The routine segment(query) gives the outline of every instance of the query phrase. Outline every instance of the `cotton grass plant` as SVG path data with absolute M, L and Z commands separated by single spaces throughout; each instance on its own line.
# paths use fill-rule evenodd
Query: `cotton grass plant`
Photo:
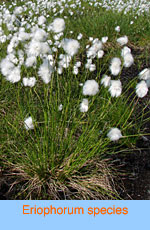
M 47 194 L 51 199 L 62 198 L 59 192 L 61 188 L 69 199 L 79 198 L 83 199 L 94 198 L 95 192 L 97 198 L 109 197 L 114 188 L 111 188 L 112 177 L 109 166 L 112 161 L 104 162 L 108 155 L 115 154 L 116 149 L 121 145 L 129 146 L 130 142 L 127 137 L 117 142 L 114 150 L 111 149 L 111 140 L 119 140 L 113 136 L 108 139 L 111 127 L 122 127 L 126 121 L 127 123 L 122 131 L 124 136 L 129 136 L 128 132 L 132 133 L 133 124 L 128 122 L 131 111 L 123 101 L 123 97 L 112 102 L 111 98 L 107 91 L 102 88 L 100 94 L 89 100 L 89 107 L 87 113 L 81 113 L 79 107 L 83 96 L 79 85 L 77 88 L 78 81 L 73 83 L 73 78 L 66 83 L 60 76 L 58 81 L 54 83 L 53 79 L 50 86 L 44 86 L 44 92 L 39 93 L 36 89 L 24 90 L 21 86 L 16 95 L 18 105 L 16 109 L 18 113 L 15 118 L 13 113 L 8 121 L 6 117 L 4 123 L 7 128 L 7 132 L 9 145 L 5 151 L 5 159 L 7 155 L 6 165 L 13 172 L 11 176 L 15 175 L 31 185 L 32 183 L 33 195 L 37 188 L 37 180 L 39 191 L 47 185 L 51 184 L 53 190 L 58 189 L 55 194 Z M 58 107 L 61 101 L 63 104 L 63 109 L 59 112 Z M 82 186 L 82 180 L 87 184 L 87 187 Z M 92 186 L 93 194 L 89 187 Z M 53 91 L 54 87 L 53 83 L 57 91 Z M 49 182 L 53 179 L 53 185 Z M 76 98 L 79 92 L 79 99 Z M 25 93 L 26 97 L 22 98 Z M 93 175 L 93 182 L 91 176 L 91 175 Z M 97 164 L 100 165 L 95 168 Z M 79 193 L 82 192 L 83 196 Z
M 112 199 L 119 198 L 118 186 L 115 182 L 117 173 L 112 162 L 113 155 L 134 150 L 136 146 L 136 140 L 143 135 L 143 124 L 147 114 L 148 103 L 145 107 L 141 107 L 138 114 L 139 102 L 148 92 L 148 84 L 149 74 L 143 76 L 144 71 L 127 83 L 122 80 L 122 71 L 126 68 L 132 67 L 134 60 L 131 50 L 128 46 L 129 38 L 125 35 L 118 34 L 120 30 L 115 30 L 116 26 L 115 22 L 112 30 L 111 23 L 106 27 L 105 34 L 97 36 L 96 25 L 101 27 L 100 32 L 102 32 L 103 24 L 106 18 L 104 14 L 99 22 L 96 7 L 94 12 L 95 17 L 92 22 L 91 17 L 84 23 L 88 13 L 92 9 L 89 2 L 83 2 L 69 3 L 69 7 L 65 7 L 64 3 L 47 1 L 47 8 L 41 0 L 31 5 L 33 9 L 29 10 L 28 2 L 25 3 L 25 8 L 13 6 L 9 13 L 3 4 L 2 15 L 3 24 L 2 26 L 1 45 L 3 52 L 1 56 L 1 91 L 0 95 L 1 101 L 1 121 L 1 134 L 0 159 L 3 173 L 11 182 L 10 191 L 17 190 L 16 194 L 13 193 L 13 198 L 42 199 Z M 76 20 L 76 8 L 83 17 Z M 11 28 L 13 31 L 9 38 L 4 36 Z M 110 34 L 106 34 L 109 30 L 114 32 L 111 39 Z M 90 31 L 89 26 L 93 21 L 93 27 Z M 48 13 L 53 16 L 53 20 L 49 18 Z M 3 17 L 6 11 L 8 17 Z M 71 23 L 74 30 L 70 30 Z M 41 17 L 41 7 L 43 12 Z M 109 43 L 109 39 L 114 41 Z M 119 37 L 121 42 L 118 44 Z M 116 16 L 112 15 L 112 19 Z

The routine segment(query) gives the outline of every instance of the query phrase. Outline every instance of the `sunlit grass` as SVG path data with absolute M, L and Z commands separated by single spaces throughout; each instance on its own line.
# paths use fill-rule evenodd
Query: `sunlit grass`
M 136 142 L 141 135 L 145 134 L 143 129 L 144 119 L 148 120 L 145 116 L 148 103 L 139 109 L 139 100 L 135 94 L 135 89 L 137 82 L 137 76 L 134 76 L 128 83 L 122 79 L 122 70 L 118 77 L 113 77 L 114 80 L 120 79 L 123 83 L 123 91 L 120 97 L 112 98 L 108 90 L 101 85 L 101 81 L 103 74 L 110 74 L 109 69 L 110 59 L 116 56 L 121 58 L 121 48 L 116 42 L 117 38 L 123 35 L 127 35 L 129 39 L 129 45 L 133 50 L 133 46 L 140 48 L 146 44 L 143 40 L 143 33 L 145 38 L 149 36 L 149 16 L 145 15 L 139 17 L 135 20 L 132 14 L 125 15 L 120 13 L 93 8 L 87 3 L 83 1 L 82 6 L 85 7 L 83 14 L 80 14 L 80 7 L 71 17 L 66 7 L 61 15 L 56 15 L 60 17 L 68 16 L 65 20 L 66 26 L 63 37 L 76 39 L 78 34 L 82 33 L 83 37 L 80 41 L 80 49 L 77 55 L 73 58 L 69 67 L 60 75 L 54 72 L 49 84 L 45 85 L 38 76 L 38 69 L 43 60 L 39 56 L 36 69 L 21 66 L 21 77 L 30 77 L 35 76 L 37 80 L 36 85 L 32 88 L 22 86 L 21 81 L 15 84 L 6 81 L 4 77 L 0 74 L 0 133 L 1 137 L 0 152 L 0 159 L 2 170 L 22 186 L 19 192 L 13 196 L 13 198 L 42 199 L 113 199 L 120 198 L 113 180 L 116 175 L 114 167 L 111 162 L 111 157 L 116 154 L 122 151 L 133 151 L 136 147 Z M 101 39 L 104 36 L 108 36 L 108 41 L 104 46 L 104 50 L 105 54 L 103 59 L 95 58 L 96 71 L 91 72 L 84 67 L 86 60 L 86 45 L 91 44 L 89 37 L 97 38 Z M 94 96 L 88 96 L 89 104 L 89 108 L 87 113 L 80 113 L 80 104 L 84 96 L 80 84 L 90 79 L 95 79 L 98 83 L 100 87 L 99 93 Z M 120 129 L 123 136 L 119 141 L 112 143 L 107 136 L 108 132 L 112 127 L 116 127 Z M 148 59 L 148 46 L 142 53 L 140 58 L 135 56 L 135 65 L 139 64 L 138 68 L 140 71 L 143 58 Z M 30 116 L 33 118 L 34 130 L 26 130 L 24 124 L 24 119 Z M 78 75 L 73 75 L 72 71 L 75 61 L 81 61 L 82 65 Z M 0 45 L 1 52 L 0 57 L 2 60 L 6 55 L 6 50 L 8 42 Z M 48 10 L 49 16 L 47 20 L 47 25 L 54 20 Z M 54 56 L 57 62 L 59 53 L 64 51 L 61 48 Z M 121 30 L 118 34 L 115 30 L 115 27 L 119 25 Z M 53 40 L 53 34 L 49 33 L 47 38 Z M 63 107 L 61 112 L 58 110 L 60 103 Z M 22 43 L 16 50 L 23 49 Z M 7 28 L 3 24 L 3 29 L 8 33 Z M 24 11 L 24 16 L 27 16 L 28 8 L 26 14 Z M 134 20 L 132 25 L 129 23 Z

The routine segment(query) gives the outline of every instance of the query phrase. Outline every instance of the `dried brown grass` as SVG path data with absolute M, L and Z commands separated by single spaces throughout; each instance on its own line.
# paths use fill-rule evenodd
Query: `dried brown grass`
M 3 173 L 3 177 L 5 178 L 5 181 L 9 181 L 9 188 L 5 195 L 11 199 L 40 199 L 63 200 L 86 200 L 113 199 L 120 198 L 116 190 L 115 176 L 114 169 L 108 160 L 101 160 L 95 159 L 87 161 L 81 170 L 69 176 L 64 174 L 63 169 L 56 169 L 53 173 L 48 171 L 46 178 L 41 179 L 36 173 L 32 178 L 26 171 L 26 168 L 22 166 L 11 165 L 8 172 Z

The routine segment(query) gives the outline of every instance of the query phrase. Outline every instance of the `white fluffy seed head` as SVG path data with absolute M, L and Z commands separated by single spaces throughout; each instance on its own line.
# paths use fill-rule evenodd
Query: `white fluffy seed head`
M 97 39 L 98 40 L 94 40 L 93 42 L 93 46 L 92 46 L 95 51 L 96 52 L 97 52 L 101 49 L 103 48 L 102 42 Z
M 23 31 L 20 31 L 18 36 L 18 40 L 23 42 L 24 41 L 31 39 L 30 38 L 30 34 Z
M 61 66 L 57 68 L 57 72 L 60 76 L 63 72 L 63 68 Z
M 36 30 L 33 34 L 33 39 L 39 42 L 45 41 L 47 37 L 47 32 L 46 34 L 45 30 L 39 28 L 37 29 Z
M 14 12 L 13 10 L 14 15 L 18 15 L 22 13 L 23 11 L 23 7 L 19 6 L 17 7 L 15 7 Z
M 15 67 L 13 63 L 11 62 L 6 58 L 4 60 L 3 58 L 0 64 L 0 67 L 1 71 L 4 76 L 8 76 L 12 71 L 14 68 Z
M 116 32 L 120 32 L 120 26 L 116 26 L 115 29 Z
M 118 38 L 117 41 L 121 46 L 126 45 L 128 42 L 128 37 L 126 36 L 125 36 Z
M 80 112 L 87 112 L 88 110 L 88 99 L 83 99 L 81 104 L 80 105 Z
M 41 43 L 39 41 L 33 40 L 29 43 L 29 44 L 27 48 L 26 52 L 28 55 L 29 56 L 36 56 L 36 57 L 40 55 L 41 51 Z
M 49 62 L 46 58 L 43 62 L 43 63 L 40 67 L 38 73 L 38 74 L 46 85 L 47 84 L 49 83 L 51 79 L 51 75 L 53 71 L 52 65 L 51 67 L 49 63 Z
M 147 80 L 150 79 L 150 69 L 146 68 L 140 72 L 139 75 L 139 79 L 143 80 Z
M 51 50 L 47 42 L 41 42 L 41 54 L 50 54 L 51 52 Z
M 127 46 L 123 47 L 123 49 L 121 51 L 121 56 L 124 57 L 127 53 L 131 53 L 131 49 L 128 47 Z
M 38 25 L 42 25 L 46 22 L 46 18 L 44 16 L 40 16 L 38 19 Z
M 94 80 L 88 80 L 84 83 L 83 88 L 83 95 L 90 95 L 88 96 L 96 95 L 99 91 L 99 87 L 98 83 Z
M 36 78 L 34 77 L 26 78 L 25 76 L 23 79 L 23 85 L 26 86 L 30 87 L 34 87 L 36 82 Z
M 107 42 L 108 38 L 107 35 L 106 37 L 102 37 L 102 41 L 101 39 L 102 43 L 106 44 L 105 43 Z
M 130 66 L 134 63 L 134 59 L 131 53 L 126 53 L 124 56 L 124 67 L 132 67 Z
M 58 62 L 60 68 L 68 68 L 71 60 L 71 56 L 67 55 L 63 55 L 63 54 L 59 56 L 60 62 L 59 60 L 59 64 Z
M 12 43 L 10 43 L 7 47 L 7 51 L 8 55 L 9 53 L 13 53 L 14 51 L 14 47 Z
M 68 38 L 62 40 L 62 46 L 65 51 L 68 55 L 73 56 L 76 54 L 77 54 L 78 50 L 80 47 L 80 45 L 78 41 L 74 39 L 66 39 Z
M 56 20 L 55 18 L 52 24 L 51 23 L 51 28 L 54 33 L 58 33 L 62 32 L 65 28 L 65 23 L 64 19 L 60 18 L 56 18 Z
M 78 68 L 79 67 L 75 66 L 73 68 L 73 74 L 77 75 L 78 73 Z
M 99 50 L 97 54 L 98 59 L 99 58 L 102 58 L 104 54 L 104 51 L 103 50 Z
M 25 87 L 28 86 L 28 78 L 24 77 L 23 80 L 23 84 Z
M 90 72 L 92 72 L 96 70 L 96 65 L 94 64 L 90 64 L 89 68 Z
M 145 81 L 143 79 L 141 82 L 137 84 L 136 89 L 136 93 L 139 98 L 143 98 L 145 95 L 146 97 L 146 95 L 148 92 L 148 87 Z
M 58 107 L 58 111 L 62 111 L 63 107 L 63 105 L 61 103 Z
M 111 60 L 110 70 L 112 75 L 116 76 L 120 73 L 121 69 L 121 60 L 118 58 L 116 57 Z
M 10 81 L 11 83 L 15 83 L 19 82 L 21 78 L 20 73 L 20 67 L 15 67 L 11 72 L 10 74 L 6 76 L 6 80 Z
M 112 78 L 106 75 L 104 75 L 101 81 L 101 84 L 104 85 L 105 88 L 110 86 L 111 79 Z
M 78 40 L 81 40 L 83 36 L 80 32 L 79 35 L 77 37 Z
M 81 62 L 79 61 L 77 62 L 76 62 L 75 66 L 79 68 L 80 66 L 81 68 Z
M 27 118 L 24 120 L 24 125 L 26 129 L 27 130 L 34 129 L 33 121 L 31 116 Z
M 121 131 L 117 128 L 111 128 L 107 135 L 107 136 L 110 140 L 111 141 L 118 141 L 122 136 Z
M 30 67 L 34 65 L 35 63 L 36 65 L 37 59 L 35 56 L 29 56 L 31 57 L 27 57 L 25 64 L 27 67 Z
M 111 80 L 110 83 L 109 91 L 112 97 L 117 97 L 121 95 L 122 91 L 122 85 L 120 80 Z
M 95 56 L 99 53 L 97 52 L 101 50 L 103 46 L 102 42 L 96 39 L 93 41 L 93 45 L 87 50 L 87 57 L 90 58 L 95 58 Z

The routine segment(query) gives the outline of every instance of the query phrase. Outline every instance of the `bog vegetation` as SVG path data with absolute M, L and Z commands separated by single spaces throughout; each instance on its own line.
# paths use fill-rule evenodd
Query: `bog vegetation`
M 0 155 L 1 177 L 10 185 L 7 193 L 11 193 L 11 199 L 120 199 L 119 186 L 117 181 L 118 173 L 113 162 L 113 156 L 123 154 L 127 155 L 136 150 L 136 144 L 139 139 L 147 140 L 148 132 L 145 128 L 145 123 L 149 122 L 149 96 L 150 78 L 149 59 L 150 23 L 149 10 L 150 4 L 145 1 L 123 1 L 119 1 L 80 0 L 46 1 L 38 0 L 36 1 L 1 1 L 0 6 L 0 144 Z

